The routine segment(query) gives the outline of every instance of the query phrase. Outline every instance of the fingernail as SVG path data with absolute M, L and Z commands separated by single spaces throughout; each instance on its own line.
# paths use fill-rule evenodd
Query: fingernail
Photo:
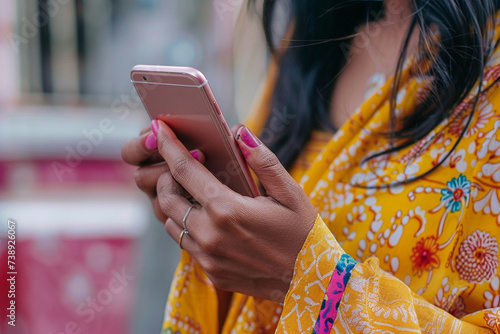
M 253 148 L 257 147 L 263 143 L 245 126 L 240 129 L 238 137 L 239 136 L 241 139 L 248 147 Z
M 159 124 L 157 120 L 156 119 L 151 122 L 151 128 L 153 133 L 157 138 L 158 134 Z
M 157 138 L 155 134 L 154 133 L 150 133 L 150 134 L 146 136 L 145 141 L 145 146 L 150 150 L 156 150 L 158 147 L 157 142 Z
M 191 155 L 197 160 L 200 161 L 199 153 L 197 151 L 193 151 L 192 153 L 191 151 Z

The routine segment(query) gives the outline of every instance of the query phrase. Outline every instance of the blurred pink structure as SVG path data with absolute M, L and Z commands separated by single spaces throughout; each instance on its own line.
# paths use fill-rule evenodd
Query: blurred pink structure
M 19 189 L 11 189 L 18 184 L 5 181 L 14 179 L 19 167 L 31 169 L 32 180 L 24 185 L 30 188 L 30 196 L 4 199 L 0 205 L 0 211 L 14 213 L 16 221 L 16 283 L 16 328 L 7 325 L 5 312 L 8 306 L 6 279 L 8 275 L 6 238 L 0 238 L 0 253 L 2 290 L 0 294 L 2 319 L 0 333 L 97 333 L 130 333 L 132 317 L 135 307 L 138 282 L 137 262 L 138 258 L 137 243 L 148 215 L 143 205 L 132 197 L 123 195 L 123 190 L 129 189 L 132 178 L 131 169 L 119 162 L 86 162 L 72 172 L 72 178 L 63 183 L 55 177 L 52 169 L 46 160 L 27 163 L 0 162 L 0 194 L 18 193 Z M 87 189 L 78 196 L 78 189 Z

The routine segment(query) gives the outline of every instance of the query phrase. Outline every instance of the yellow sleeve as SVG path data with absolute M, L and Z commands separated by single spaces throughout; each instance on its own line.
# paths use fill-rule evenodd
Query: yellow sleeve
M 218 307 L 216 290 L 211 282 L 201 268 L 186 251 L 181 251 L 181 257 L 172 280 L 170 291 L 166 305 L 162 329 L 162 334 L 187 333 L 218 333 Z
M 441 309 L 433 305 L 411 291 L 405 283 L 380 269 L 378 259 L 372 257 L 363 263 L 357 263 L 344 252 L 319 215 L 296 261 L 294 276 L 284 302 L 282 315 L 279 322 L 277 333 L 372 333 L 376 332 L 391 333 L 500 333 L 500 309 L 488 309 L 458 319 Z

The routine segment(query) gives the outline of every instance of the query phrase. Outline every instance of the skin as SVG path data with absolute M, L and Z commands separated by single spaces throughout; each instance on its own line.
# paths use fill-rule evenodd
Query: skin
M 135 175 L 138 187 L 149 195 L 158 218 L 163 221 L 170 236 L 177 242 L 183 229 L 182 220 L 192 203 L 186 198 L 191 196 L 198 203 L 188 216 L 187 225 L 189 233 L 182 240 L 182 247 L 195 259 L 218 289 L 241 293 L 279 302 L 283 302 L 292 277 L 296 257 L 314 223 L 317 213 L 307 196 L 279 162 L 276 156 L 266 146 L 249 147 L 237 133 L 238 142 L 248 164 L 258 177 L 267 195 L 254 198 L 242 196 L 223 185 L 189 152 L 165 123 L 159 121 L 158 142 L 158 152 L 165 161 L 149 166 L 156 152 L 149 151 L 144 144 L 145 134 L 126 143 L 122 151 L 123 159 L 129 164 L 140 166 Z M 248 131 L 242 127 L 239 132 Z
M 330 119 L 333 125 L 338 129 L 349 119 L 352 114 L 365 100 L 365 94 L 369 87 L 369 81 L 375 73 L 383 74 L 387 80 L 394 73 L 400 54 L 403 41 L 406 37 L 411 20 L 410 0 L 386 0 L 384 3 L 386 15 L 379 21 L 369 23 L 360 27 L 357 34 L 352 43 L 352 49 L 346 64 L 337 78 L 330 103 Z M 417 29 L 412 36 L 408 51 L 410 55 L 417 49 L 419 33 Z
M 241 196 L 220 183 L 203 165 L 203 152 L 198 152 L 200 162 L 190 154 L 167 125 L 159 121 L 158 150 L 149 150 L 144 144 L 145 139 L 151 132 L 149 127 L 144 129 L 140 136 L 127 141 L 122 150 L 122 158 L 128 163 L 138 167 L 134 177 L 138 187 L 150 197 L 157 218 L 164 223 L 166 230 L 176 243 L 183 229 L 182 220 L 193 201 L 197 202 L 195 209 L 191 211 L 187 221 L 188 234 L 182 239 L 182 246 L 199 264 L 217 288 L 219 299 L 219 323 L 223 323 L 232 292 L 237 292 L 278 302 L 283 302 L 293 275 L 295 260 L 314 223 L 317 213 L 307 196 L 279 162 L 275 155 L 265 146 L 250 147 L 237 135 L 237 141 L 249 165 L 258 177 L 267 195 L 254 198 Z M 386 0 L 385 5 L 388 14 L 381 23 L 376 34 L 367 34 L 371 51 L 362 48 L 352 54 L 344 69 L 337 79 L 331 103 L 331 121 L 339 128 L 363 101 L 364 91 L 358 87 L 365 87 L 367 79 L 384 68 L 390 72 L 395 69 L 405 31 L 408 26 L 409 0 Z M 363 26 L 360 31 L 366 31 L 370 26 Z M 204 191 L 209 184 L 211 192 Z

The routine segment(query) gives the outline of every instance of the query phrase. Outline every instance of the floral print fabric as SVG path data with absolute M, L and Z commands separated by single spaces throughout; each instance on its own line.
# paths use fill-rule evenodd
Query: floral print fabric
M 389 140 L 379 134 L 389 127 L 391 79 L 366 100 L 346 124 L 333 135 L 320 152 L 309 155 L 311 162 L 291 171 L 318 210 L 319 215 L 296 261 L 294 275 L 283 305 L 235 294 L 222 333 L 341 333 L 500 333 L 500 273 L 498 269 L 498 245 L 500 234 L 500 89 L 496 81 L 500 73 L 500 51 L 496 50 L 486 65 L 486 74 L 476 111 L 469 125 L 468 115 L 475 102 L 473 94 L 466 98 L 446 120 L 419 142 L 401 151 L 371 159 L 366 158 L 391 147 Z M 218 330 L 216 293 L 209 281 L 189 255 L 183 252 L 173 283 L 166 310 L 164 332 L 197 333 L 214 333 Z M 418 64 L 409 60 L 401 77 L 401 87 L 397 94 L 396 114 L 401 115 L 412 112 L 426 92 L 427 79 L 419 75 Z M 339 264 L 347 258 L 346 253 L 353 259 L 350 275 L 338 273 Z M 405 182 L 438 166 L 433 172 L 413 182 Z M 464 137 L 458 139 L 465 128 Z
M 491 279 L 497 271 L 498 263 L 498 246 L 497 239 L 493 237 L 488 232 L 476 230 L 464 240 L 461 243 L 456 260 L 456 268 L 461 279 L 471 283 L 477 283 L 479 284 Z

